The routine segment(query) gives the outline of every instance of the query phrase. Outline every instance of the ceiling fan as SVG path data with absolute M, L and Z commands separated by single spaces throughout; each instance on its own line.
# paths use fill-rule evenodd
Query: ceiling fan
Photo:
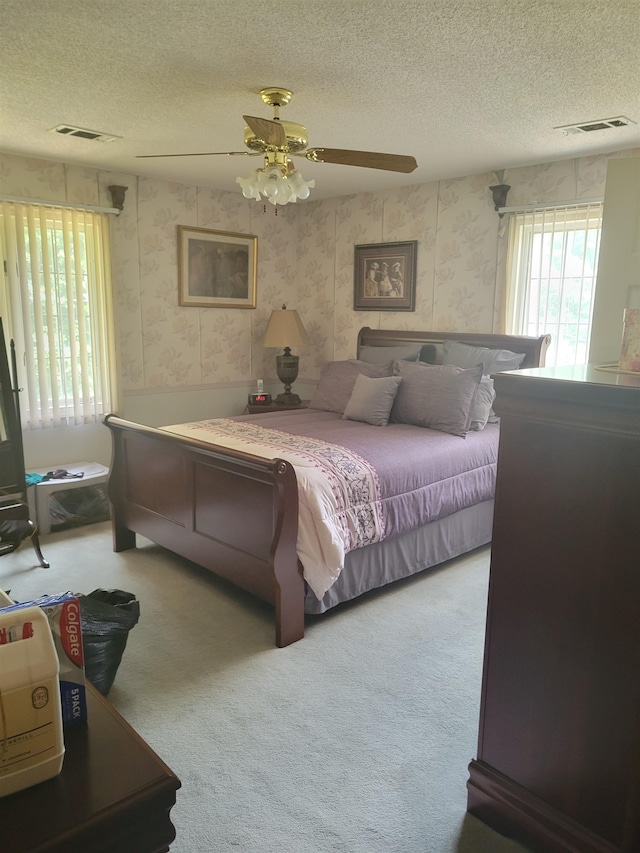
M 164 157 L 225 155 L 232 156 L 264 156 L 264 168 L 255 170 L 248 178 L 237 178 L 245 197 L 260 200 L 262 195 L 273 204 L 284 204 L 308 197 L 310 187 L 315 186 L 315 181 L 305 181 L 295 168 L 290 157 L 303 157 L 313 162 L 337 164 L 406 173 L 410 173 L 417 168 L 417 161 L 411 156 L 321 147 L 308 148 L 308 131 L 303 125 L 279 119 L 279 108 L 288 104 L 294 94 L 289 90 L 277 86 L 260 89 L 261 99 L 275 110 L 273 119 L 243 115 L 245 122 L 244 143 L 251 151 L 204 152 L 158 155 L 137 155 L 142 158 Z

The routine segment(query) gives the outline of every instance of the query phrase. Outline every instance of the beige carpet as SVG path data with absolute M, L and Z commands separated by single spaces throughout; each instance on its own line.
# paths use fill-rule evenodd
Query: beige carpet
M 183 781 L 172 816 L 178 834 L 171 853 L 513 853 L 525 850 L 466 814 L 467 765 L 476 750 L 489 554 L 488 548 L 454 561 L 444 567 L 308 621 L 305 639 L 285 649 L 275 649 L 271 609 L 142 538 L 138 550 L 114 555 L 108 522 L 42 537 L 42 548 L 52 568 L 39 569 L 29 544 L 0 560 L 0 585 L 17 601 L 68 590 L 86 593 L 97 587 L 125 589 L 137 595 L 141 608 L 140 623 L 133 629 L 109 699 Z

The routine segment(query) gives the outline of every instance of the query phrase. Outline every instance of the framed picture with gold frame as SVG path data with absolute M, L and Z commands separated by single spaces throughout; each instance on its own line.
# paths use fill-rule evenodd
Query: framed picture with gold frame
M 178 268 L 179 306 L 234 308 L 255 308 L 257 291 L 257 236 L 247 235 L 187 226 L 178 226 Z
M 361 245 L 355 245 L 354 266 L 354 310 L 367 311 L 415 311 L 417 241 L 402 242 Z

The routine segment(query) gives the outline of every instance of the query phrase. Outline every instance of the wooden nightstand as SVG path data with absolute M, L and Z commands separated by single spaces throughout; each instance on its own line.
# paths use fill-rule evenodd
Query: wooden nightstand
M 283 404 L 279 404 L 274 401 L 267 405 L 261 404 L 252 405 L 248 404 L 245 410 L 245 414 L 259 414 L 267 412 L 273 412 L 299 409 L 309 407 L 310 400 L 302 400 L 298 406 Z

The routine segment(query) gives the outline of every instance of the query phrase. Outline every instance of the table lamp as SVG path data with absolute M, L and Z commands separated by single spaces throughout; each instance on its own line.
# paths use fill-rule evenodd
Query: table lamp
M 275 400 L 275 404 L 289 405 L 293 406 L 299 405 L 301 401 L 298 395 L 291 392 L 291 387 L 298 374 L 299 356 L 291 354 L 291 346 L 305 346 L 311 344 L 308 335 L 296 310 L 287 309 L 284 304 L 280 310 L 273 310 L 267 325 L 263 341 L 264 347 L 279 348 L 284 348 L 284 353 L 276 357 L 277 376 L 284 385 L 284 392 L 278 395 Z

